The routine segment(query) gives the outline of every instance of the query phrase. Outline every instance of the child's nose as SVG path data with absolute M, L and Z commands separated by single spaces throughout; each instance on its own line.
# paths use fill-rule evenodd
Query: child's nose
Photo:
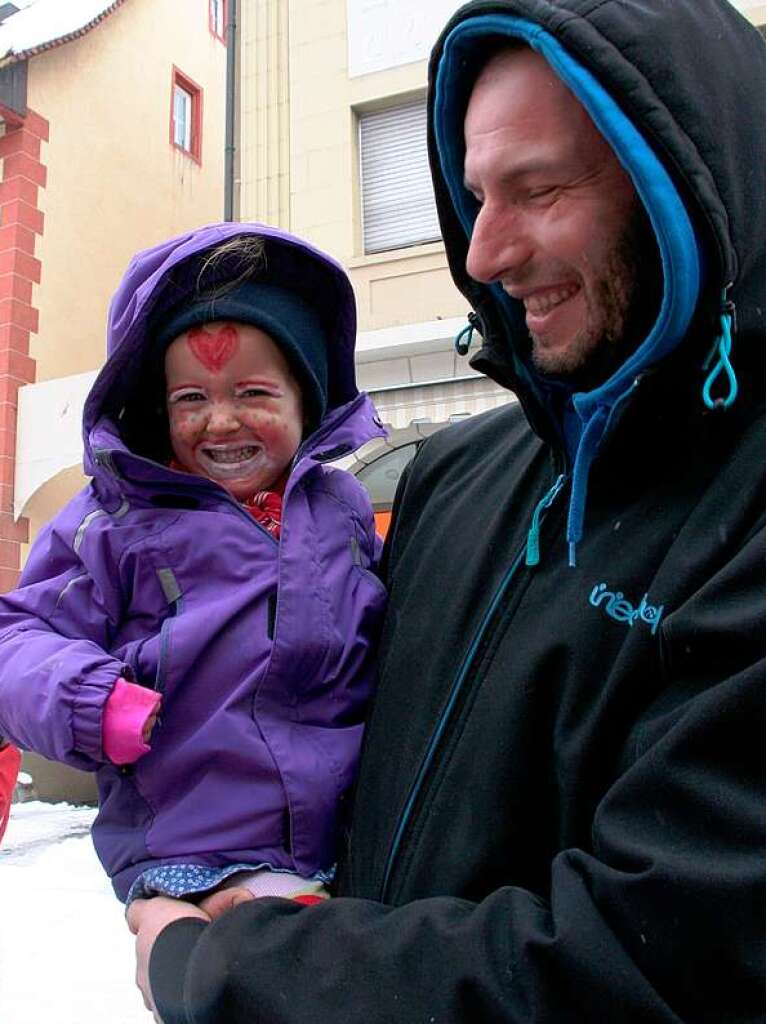
M 239 429 L 239 421 L 233 408 L 229 403 L 216 403 L 212 409 L 208 421 L 207 428 L 208 432 L 225 434 L 233 432 Z

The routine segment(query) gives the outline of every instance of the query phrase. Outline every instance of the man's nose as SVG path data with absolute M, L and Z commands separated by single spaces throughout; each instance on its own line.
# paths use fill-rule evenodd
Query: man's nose
M 532 256 L 531 240 L 524 228 L 522 216 L 514 215 L 513 210 L 484 205 L 479 213 L 474 224 L 466 260 L 466 270 L 473 279 L 487 284 L 515 277 Z

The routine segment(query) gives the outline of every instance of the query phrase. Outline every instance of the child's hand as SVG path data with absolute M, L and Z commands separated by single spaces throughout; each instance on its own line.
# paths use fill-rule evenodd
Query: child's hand
M 145 722 L 142 733 L 142 739 L 145 744 L 148 744 L 153 730 L 156 724 L 161 707 L 161 699 L 156 708 Z
M 200 901 L 198 906 L 203 911 L 214 921 L 237 905 L 255 898 L 251 892 L 244 888 L 232 887 L 227 889 L 221 889 L 214 892 Z
M 102 746 L 106 759 L 119 766 L 133 763 L 151 750 L 148 741 L 156 723 L 162 699 L 157 692 L 119 677 L 104 706 L 102 724 Z

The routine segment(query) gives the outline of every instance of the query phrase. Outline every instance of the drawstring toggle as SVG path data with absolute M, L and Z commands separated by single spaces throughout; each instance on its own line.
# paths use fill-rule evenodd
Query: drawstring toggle
M 721 323 L 721 332 L 705 364 L 705 370 L 716 360 L 705 381 L 702 397 L 707 408 L 711 410 L 725 410 L 730 408 L 736 400 L 739 388 L 735 371 L 731 361 L 733 338 L 737 328 L 735 304 L 727 298 L 728 286 L 723 294 L 720 319 Z M 724 396 L 712 398 L 712 391 L 718 380 L 725 376 L 728 386 L 728 393 Z
M 454 346 L 457 353 L 461 356 L 467 356 L 473 339 L 473 335 L 476 330 L 482 335 L 480 318 L 474 311 L 468 314 L 468 324 L 459 332 L 454 341 Z

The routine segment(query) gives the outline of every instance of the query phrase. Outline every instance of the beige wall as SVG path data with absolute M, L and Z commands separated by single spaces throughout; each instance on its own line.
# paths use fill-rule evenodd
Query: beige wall
M 289 74 L 289 0 L 240 0 L 238 22 L 241 42 L 239 87 L 240 105 L 240 165 L 239 214 L 242 220 L 257 220 L 288 230 L 290 225 L 290 144 L 291 140 Z
M 766 24 L 766 3 L 761 0 L 729 0 L 739 10 L 755 24 L 759 26 Z
M 241 218 L 263 220 L 286 227 L 334 255 L 349 269 L 359 305 L 359 328 L 363 331 L 457 316 L 465 312 L 465 301 L 451 284 L 441 243 L 414 247 L 376 256 L 363 256 L 359 207 L 357 128 L 355 113 L 425 94 L 426 61 L 351 79 L 347 75 L 346 0 L 304 0 L 287 4 L 285 0 L 242 0 L 242 170 Z M 275 134 L 278 125 L 287 125 L 289 136 L 280 138 L 278 150 Z M 289 207 L 285 210 L 284 189 L 289 194 Z
M 85 371 L 97 367 L 104 359 L 104 327 L 108 302 L 133 252 L 184 229 L 222 217 L 226 48 L 208 32 L 208 0 L 128 0 L 86 35 L 30 60 L 28 105 L 50 122 L 50 142 L 43 147 L 42 159 L 48 170 L 47 187 L 40 192 L 40 205 L 45 215 L 45 229 L 35 251 L 43 265 L 41 284 L 35 290 L 33 301 L 40 311 L 40 330 L 32 345 L 39 381 Z M 198 164 L 169 144 L 171 74 L 173 63 L 203 89 L 202 164 Z

